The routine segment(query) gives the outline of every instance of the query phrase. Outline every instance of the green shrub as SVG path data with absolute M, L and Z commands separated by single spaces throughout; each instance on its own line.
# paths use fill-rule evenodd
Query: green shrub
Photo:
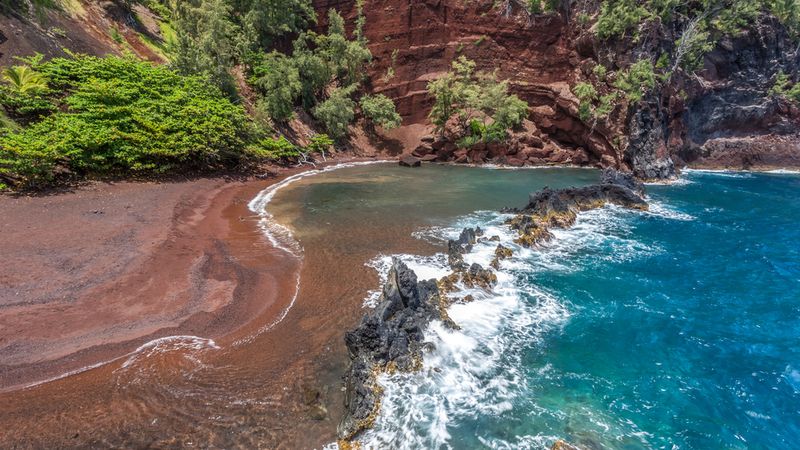
M 361 109 L 364 115 L 370 122 L 388 130 L 399 127 L 402 121 L 401 116 L 397 113 L 394 102 L 383 94 L 373 96 L 369 95 L 363 96 L 360 100 Z
M 306 149 L 313 153 L 324 153 L 333 147 L 334 142 L 328 135 L 324 134 L 315 134 L 311 139 Z
M 641 100 L 643 96 L 655 87 L 657 81 L 653 63 L 647 59 L 643 59 L 633 64 L 625 71 L 621 71 L 617 79 L 614 84 L 614 86 L 624 92 L 627 98 L 630 102 L 635 104 Z
M 344 138 L 348 133 L 348 128 L 355 116 L 355 103 L 350 97 L 355 90 L 355 84 L 346 88 L 337 88 L 332 91 L 328 99 L 316 106 L 312 112 L 315 118 L 321 122 L 331 137 L 336 140 Z
M 781 71 L 777 74 L 775 83 L 768 93 L 772 96 L 782 97 L 794 102 L 800 104 L 800 83 L 793 83 L 787 74 Z
M 589 83 L 582 82 L 573 87 L 572 91 L 580 101 L 578 110 L 580 119 L 585 122 L 589 121 L 593 115 L 593 108 L 592 103 L 597 97 L 597 92 L 594 86 Z
M 597 77 L 600 81 L 605 81 L 605 80 L 607 76 L 607 68 L 601 64 L 596 64 L 593 69 L 593 72 Z
M 276 160 L 298 157 L 300 153 L 300 149 L 285 138 L 285 136 L 280 136 L 279 138 L 267 137 L 260 140 L 253 145 L 248 146 L 248 151 L 253 157 Z
M 500 124 L 494 123 L 487 125 L 474 119 L 469 122 L 468 130 L 468 134 L 457 141 L 457 145 L 461 148 L 468 148 L 481 142 L 487 143 L 496 142 L 501 142 L 506 140 L 508 136 L 506 129 Z
M 208 169 L 237 161 L 240 157 L 246 136 L 246 118 L 243 108 L 232 103 L 214 86 L 210 85 L 201 77 L 180 75 L 167 68 L 127 58 L 77 56 L 72 58 L 57 58 L 36 67 L 49 81 L 51 90 L 47 99 L 59 107 L 58 111 L 27 127 L 0 137 L 0 174 L 24 185 L 34 185 L 51 181 L 59 167 L 81 174 L 121 173 L 129 171 L 159 173 L 177 168 Z
M 597 23 L 597 35 L 602 39 L 607 39 L 624 35 L 629 31 L 637 27 L 650 16 L 649 11 L 639 2 L 635 0 L 609 0 L 602 3 L 600 14 Z

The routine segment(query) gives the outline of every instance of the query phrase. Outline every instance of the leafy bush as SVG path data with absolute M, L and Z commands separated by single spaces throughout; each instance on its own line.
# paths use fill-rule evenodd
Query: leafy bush
M 785 98 L 793 102 L 800 104 L 800 83 L 793 83 L 787 74 L 781 71 L 777 74 L 775 83 L 769 92 L 770 95 Z
M 76 56 L 72 58 L 57 58 L 34 67 L 49 81 L 48 99 L 60 110 L 27 127 L 0 137 L 0 175 L 22 184 L 31 185 L 51 181 L 56 171 L 65 169 L 82 174 L 132 171 L 158 173 L 180 168 L 204 169 L 237 161 L 240 157 L 246 136 L 246 117 L 242 108 L 232 103 L 216 88 L 198 76 L 182 76 L 169 69 L 127 58 Z
M 393 101 L 384 95 L 380 94 L 374 96 L 366 95 L 361 98 L 360 103 L 361 109 L 365 117 L 373 123 L 385 129 L 391 129 L 399 127 L 402 121 L 401 117 L 397 112 Z
M 598 64 L 593 67 L 593 72 L 597 77 L 600 81 L 605 81 L 608 72 L 607 68 L 603 65 L 602 64 Z
M 345 88 L 337 88 L 332 91 L 328 99 L 316 106 L 313 110 L 313 114 L 323 125 L 331 137 L 338 140 L 346 136 L 348 132 L 349 125 L 353 120 L 355 116 L 355 103 L 350 97 L 355 90 L 355 84 Z
M 306 149 L 313 153 L 321 153 L 323 154 L 330 149 L 334 145 L 334 141 L 326 134 L 315 134 L 311 139 Z
M 506 129 L 501 124 L 495 123 L 488 125 L 474 119 L 469 122 L 467 135 L 458 140 L 457 145 L 461 148 L 468 148 L 481 142 L 487 143 L 494 142 L 501 142 L 506 140 L 508 136 Z
M 288 141 L 283 135 L 278 138 L 267 137 L 260 140 L 255 144 L 248 147 L 248 152 L 255 157 L 276 160 L 295 157 L 299 155 L 300 151 L 297 146 Z
M 653 63 L 647 59 L 643 59 L 633 64 L 625 71 L 621 71 L 617 79 L 614 84 L 614 86 L 624 92 L 628 100 L 632 103 L 637 103 L 642 99 L 644 95 L 655 87 L 657 81 Z
M 428 84 L 428 94 L 434 97 L 434 102 L 430 115 L 432 121 L 441 132 L 450 118 L 457 115 L 465 127 L 475 117 L 482 117 L 484 124 L 488 118 L 505 130 L 518 126 L 526 118 L 528 111 L 527 103 L 508 92 L 508 80 L 498 81 L 495 73 L 475 73 L 475 63 L 462 56 L 452 63 L 453 70 Z
M 579 100 L 579 116 L 581 120 L 587 121 L 593 116 L 592 107 L 592 102 L 597 98 L 597 92 L 594 86 L 590 83 L 580 82 L 573 88 L 573 92 Z
M 648 10 L 638 1 L 634 0 L 609 0 L 602 3 L 600 14 L 597 23 L 597 35 L 602 39 L 606 39 L 621 36 L 633 29 L 648 18 L 650 14 Z

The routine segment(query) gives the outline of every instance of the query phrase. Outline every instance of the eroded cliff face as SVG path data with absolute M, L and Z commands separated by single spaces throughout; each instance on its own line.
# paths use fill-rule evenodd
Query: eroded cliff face
M 722 41 L 705 59 L 705 65 L 698 78 L 687 80 L 687 88 L 691 92 L 683 110 L 674 120 L 675 137 L 672 146 L 677 161 L 700 166 L 763 167 L 800 166 L 800 113 L 796 106 L 768 94 L 778 72 L 797 73 L 800 68 L 800 55 L 798 43 L 790 39 L 784 28 L 774 19 L 765 17 L 740 36 Z
M 723 40 L 705 58 L 704 67 L 695 75 L 681 74 L 634 106 L 621 102 L 604 121 L 579 119 L 578 100 L 570 90 L 578 81 L 591 78 L 591 69 L 598 63 L 617 70 L 644 56 L 657 59 L 662 49 L 676 41 L 675 33 L 665 27 L 651 29 L 645 44 L 628 41 L 600 42 L 592 31 L 570 19 L 568 13 L 530 16 L 517 7 L 507 8 L 492 0 L 365 0 L 366 32 L 374 58 L 371 74 L 371 89 L 394 98 L 405 125 L 387 137 L 401 141 L 406 153 L 418 147 L 423 136 L 433 134 L 427 117 L 432 103 L 426 92 L 427 82 L 448 71 L 451 61 L 461 55 L 476 61 L 479 69 L 499 70 L 499 77 L 511 80 L 512 91 L 530 104 L 530 118 L 503 148 L 453 149 L 418 150 L 417 155 L 435 154 L 437 160 L 464 162 L 491 161 L 515 165 L 565 163 L 630 169 L 643 178 L 665 178 L 675 175 L 674 167 L 686 165 L 741 168 L 783 166 L 800 167 L 797 130 L 800 123 L 797 108 L 767 95 L 779 70 L 794 74 L 798 69 L 798 49 L 779 22 L 766 16 L 740 36 Z M 328 8 L 337 8 L 352 24 L 356 15 L 355 0 L 314 0 L 320 18 L 324 18 Z
M 29 56 L 39 53 L 49 57 L 66 55 L 64 48 L 76 53 L 100 56 L 110 54 L 118 55 L 128 51 L 144 59 L 160 63 L 167 61 L 154 46 L 148 45 L 146 41 L 160 41 L 162 38 L 156 15 L 139 4 L 133 4 L 133 10 L 129 10 L 118 2 L 110 0 L 78 1 L 68 2 L 56 8 L 36 8 L 28 1 L 28 7 L 18 11 L 12 10 L 0 13 L 0 66 L 4 67 L 18 63 L 14 58 Z M 112 36 L 111 29 L 118 33 L 116 39 Z

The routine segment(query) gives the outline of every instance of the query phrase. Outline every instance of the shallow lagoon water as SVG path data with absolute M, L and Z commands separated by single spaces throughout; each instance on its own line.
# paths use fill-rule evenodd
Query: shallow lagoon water
M 383 166 L 335 170 L 286 195 L 303 206 L 290 223 L 302 244 L 324 225 L 338 232 L 380 228 L 438 245 L 465 226 L 479 225 L 515 249 L 515 256 L 500 267 L 498 287 L 491 293 L 472 291 L 477 301 L 452 307 L 449 314 L 463 329 L 454 332 L 434 323 L 425 335 L 438 347 L 426 356 L 423 372 L 382 377 L 386 395 L 375 428 L 364 435 L 362 443 L 371 448 L 548 448 L 558 438 L 589 448 L 635 449 L 656 448 L 796 449 L 800 440 L 800 233 L 800 176 L 784 175 L 688 172 L 681 184 L 648 187 L 653 207 L 649 214 L 610 207 L 582 214 L 574 228 L 556 232 L 557 240 L 536 252 L 512 246 L 513 237 L 502 223 L 505 216 L 494 211 L 504 206 L 522 206 L 531 190 L 592 182 L 599 176 L 596 171 L 555 169 L 510 171 L 452 167 L 426 167 L 418 171 Z M 416 256 L 412 248 L 401 256 L 424 277 L 446 274 L 442 255 Z M 377 243 L 364 242 L 374 252 L 369 265 L 383 271 L 390 257 Z M 479 245 L 467 260 L 487 264 L 497 243 Z

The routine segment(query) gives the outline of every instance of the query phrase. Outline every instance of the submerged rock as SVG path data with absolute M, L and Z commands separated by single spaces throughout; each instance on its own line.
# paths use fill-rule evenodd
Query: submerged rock
M 381 391 L 375 379 L 380 372 L 398 370 L 409 371 L 421 368 L 422 352 L 425 347 L 423 330 L 431 320 L 443 320 L 439 291 L 435 280 L 418 281 L 415 273 L 399 260 L 394 259 L 385 285 L 377 307 L 364 316 L 359 326 L 345 335 L 345 341 L 351 361 L 345 380 L 345 414 L 338 428 L 340 439 L 349 439 L 362 430 L 371 426 L 379 409 Z
M 553 445 L 552 444 L 551 450 L 581 450 L 581 449 L 573 445 L 566 442 L 566 441 L 558 439 Z

